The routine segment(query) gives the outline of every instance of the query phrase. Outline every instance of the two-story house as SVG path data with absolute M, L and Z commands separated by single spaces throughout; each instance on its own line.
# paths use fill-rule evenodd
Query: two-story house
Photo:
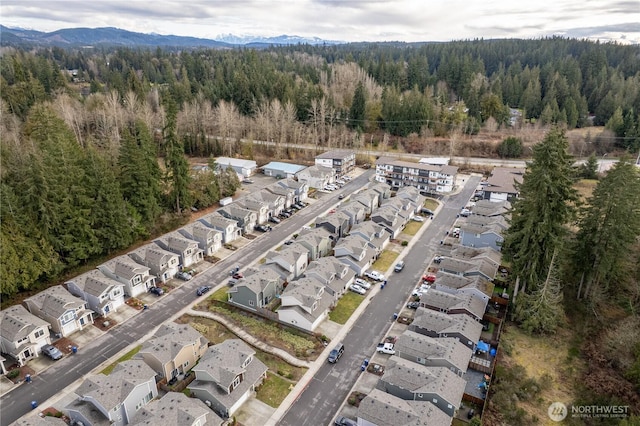
M 44 320 L 50 324 L 52 331 L 58 334 L 62 337 L 66 337 L 94 323 L 93 312 L 87 307 L 87 303 L 83 300 L 71 294 L 62 285 L 57 285 L 46 289 L 29 298 L 25 299 L 23 303 L 29 312 Z
M 473 260 L 465 260 L 458 258 L 444 257 L 439 264 L 439 270 L 448 273 L 468 277 L 479 276 L 486 280 L 491 281 L 494 279 L 498 269 L 498 265 L 497 265 L 489 259 L 480 258 Z
M 166 282 L 175 277 L 180 268 L 180 258 L 178 254 L 163 249 L 154 243 L 151 243 L 138 248 L 128 254 L 133 260 L 148 267 L 151 273 L 155 276 L 162 282 Z
M 42 347 L 47 344 L 51 344 L 50 333 L 50 324 L 46 321 L 34 315 L 28 311 L 21 305 L 14 305 L 4 310 L 0 311 L 0 352 L 9 356 L 17 361 L 18 365 L 23 366 L 30 360 L 39 356 Z
M 105 276 L 102 272 L 96 269 L 80 275 L 70 280 L 65 283 L 69 292 L 87 302 L 89 308 L 99 316 L 107 317 L 111 312 L 117 312 L 118 308 L 124 305 L 124 284 L 118 281 Z
M 472 350 L 465 345 L 454 338 L 439 338 L 435 339 L 409 330 L 406 330 L 398 337 L 394 346 L 397 356 L 416 363 L 431 367 L 446 367 L 461 377 L 467 370 L 472 353 Z
M 305 277 L 312 277 L 325 285 L 325 291 L 333 297 L 336 302 L 346 291 L 349 285 L 353 283 L 355 276 L 355 272 L 347 265 L 333 256 L 327 256 L 311 262 L 304 274 Z
M 451 424 L 452 418 L 428 401 L 418 401 L 404 400 L 396 396 L 374 388 L 360 403 L 358 407 L 357 422 L 358 426 L 403 425 L 428 425 L 447 426 Z
M 383 375 L 378 382 L 377 388 L 405 400 L 416 401 L 429 401 L 449 416 L 454 417 L 462 401 L 466 383 L 464 379 L 445 367 L 428 367 L 393 355 L 386 365 Z
M 202 401 L 196 398 L 191 398 L 180 392 L 168 392 L 159 399 L 154 400 L 139 411 L 134 418 L 130 425 L 139 426 L 155 426 L 162 425 L 169 426 L 173 425 L 186 426 L 223 426 L 226 422 L 214 412 Z
M 288 208 L 296 202 L 297 193 L 296 189 L 291 188 L 287 186 L 282 186 L 275 183 L 265 187 L 265 190 L 275 195 L 277 195 L 283 198 L 283 208 Z
M 488 247 L 500 252 L 504 239 L 504 234 L 509 225 L 503 216 L 480 216 L 470 215 L 472 216 L 460 225 L 460 242 L 463 246 L 483 248 Z
M 261 217 L 258 223 L 263 223 L 271 217 L 275 217 L 279 215 L 285 207 L 285 196 L 271 192 L 263 188 L 262 190 L 252 193 L 245 198 L 245 200 L 253 200 L 261 205 L 265 205 L 267 208 L 266 217 Z
M 307 183 L 303 182 L 299 182 L 295 180 L 291 179 L 284 179 L 277 181 L 274 185 L 293 191 L 293 197 L 292 202 L 295 203 L 301 201 L 306 201 L 308 197 L 308 193 L 309 187 Z M 266 189 L 270 190 L 269 187 Z
M 434 310 L 452 315 L 461 314 L 465 314 L 478 321 L 482 320 L 486 309 L 487 301 L 468 293 L 464 293 L 454 289 L 447 291 L 439 290 L 431 287 L 427 292 L 423 293 L 420 299 L 421 306 Z
M 372 221 L 366 221 L 356 225 L 351 229 L 350 234 L 352 236 L 358 236 L 365 240 L 369 246 L 375 250 L 378 255 L 382 252 L 389 242 L 391 237 L 388 231 L 383 226 Z
M 420 193 L 420 192 L 416 187 L 410 186 L 405 186 L 398 189 L 396 195 L 399 198 L 408 200 L 412 202 L 415 207 L 414 213 L 418 214 L 423 206 L 426 199 L 426 197 Z
M 196 222 L 189 224 L 178 230 L 179 233 L 186 238 L 192 240 L 197 241 L 198 245 L 204 256 L 212 256 L 222 247 L 223 239 L 223 232 L 206 225 L 202 222 L 196 221 Z
M 132 422 L 138 411 L 158 396 L 155 378 L 155 372 L 141 360 L 130 360 L 119 363 L 109 375 L 99 374 L 88 377 L 74 392 L 79 396 L 63 409 L 74 425 L 97 426 L 108 425 L 123 426 Z
M 132 258 L 126 255 L 122 255 L 108 261 L 97 267 L 104 275 L 119 282 L 124 284 L 124 293 L 131 297 L 135 297 L 145 293 L 152 287 L 155 286 L 156 277 L 150 274 L 150 268 L 133 260 Z
M 458 340 L 469 348 L 474 351 L 482 333 L 482 324 L 466 315 L 452 315 L 420 307 L 416 311 L 413 322 L 409 325 L 409 330 L 434 338 L 454 338 Z
M 379 193 L 370 190 L 366 190 L 357 194 L 351 201 L 359 203 L 365 208 L 365 215 L 370 216 L 380 205 L 380 198 Z
M 491 282 L 478 275 L 469 277 L 438 271 L 436 275 L 436 281 L 434 287 L 437 290 L 457 294 L 470 294 L 482 300 L 487 304 L 492 295 L 495 285 Z
M 511 204 L 507 201 L 501 201 L 493 202 L 489 200 L 483 199 L 476 202 L 476 204 L 473 208 L 472 215 L 489 217 L 508 216 L 511 208 Z
M 269 265 L 276 264 L 283 272 L 283 277 L 288 281 L 296 279 L 302 275 L 306 268 L 309 262 L 309 251 L 302 245 L 293 244 L 293 245 L 286 246 L 279 251 L 269 251 L 265 257 L 265 265 Z
M 160 326 L 152 338 L 144 342 L 142 347 L 136 356 L 140 358 L 155 371 L 159 378 L 169 380 L 186 373 L 193 368 L 208 348 L 208 340 L 188 324 L 177 324 L 173 322 L 169 322 Z
M 252 211 L 255 215 L 257 224 L 262 224 L 267 222 L 270 216 L 270 210 L 267 202 L 259 200 L 254 197 L 248 196 L 237 200 L 234 204 L 249 211 Z
M 306 183 L 311 188 L 322 189 L 329 184 L 335 182 L 336 173 L 334 168 L 319 165 L 315 165 L 297 172 L 295 175 L 298 181 Z
M 328 317 L 329 309 L 334 303 L 333 297 L 325 291 L 325 285 L 319 281 L 312 277 L 304 277 L 290 283 L 283 291 L 280 297 L 281 305 L 277 312 L 279 321 L 312 332 L 316 329 L 318 325 Z
M 391 238 L 396 238 L 400 233 L 406 224 L 408 218 L 401 215 L 397 210 L 390 206 L 383 206 L 374 211 L 371 215 L 371 221 L 384 227 L 386 231 L 390 234 Z
M 178 232 L 172 232 L 161 237 L 155 240 L 155 243 L 163 249 L 178 255 L 180 259 L 180 265 L 185 268 L 195 265 L 203 260 L 203 251 L 199 246 L 198 241 L 187 238 Z
M 360 236 L 354 235 L 350 235 L 347 237 L 340 239 L 334 248 L 334 256 L 339 260 L 347 265 L 358 275 L 362 275 L 368 269 L 369 269 L 377 257 L 377 253 L 375 249 L 371 248 Z
M 329 255 L 332 249 L 333 241 L 333 235 L 327 229 L 320 227 L 316 227 L 311 229 L 301 231 L 297 238 L 295 239 L 295 243 L 303 246 L 309 251 L 309 260 L 316 260 L 322 257 Z
M 344 214 L 349 217 L 349 227 L 350 229 L 357 224 L 362 223 L 365 219 L 366 215 L 365 208 L 361 203 L 355 202 L 350 202 L 345 204 L 338 208 L 338 212 Z
M 349 216 L 341 212 L 337 212 L 323 217 L 317 217 L 315 225 L 317 229 L 319 227 L 324 228 L 328 231 L 334 236 L 334 240 L 344 237 L 348 233 L 350 229 L 350 221 Z
M 244 208 L 234 203 L 232 203 L 217 210 L 218 213 L 227 218 L 237 222 L 237 226 L 241 229 L 243 234 L 252 233 L 254 228 L 257 223 L 257 215 L 255 211 Z
M 504 201 L 513 202 L 514 199 L 518 198 L 519 192 L 516 186 L 522 183 L 526 169 L 522 168 L 517 168 L 495 167 L 487 180 L 487 184 L 484 188 L 483 194 L 483 198 L 493 202 L 500 202 Z
M 255 311 L 259 308 L 263 308 L 271 302 L 271 301 L 282 293 L 284 281 L 281 276 L 271 269 L 262 267 L 261 269 L 247 271 L 244 278 L 240 280 L 231 288 L 227 291 L 229 303 L 243 307 L 243 308 Z
M 195 380 L 187 387 L 193 395 L 209 405 L 215 412 L 223 418 L 230 418 L 250 396 L 257 386 L 266 378 L 267 366 L 255 357 L 255 351 L 240 339 L 228 339 L 221 343 L 210 347 L 201 359 L 197 366 L 192 370 L 195 374 Z
M 222 243 L 227 244 L 242 236 L 242 230 L 238 225 L 238 220 L 230 219 L 217 212 L 215 212 L 199 219 L 200 222 L 222 233 Z

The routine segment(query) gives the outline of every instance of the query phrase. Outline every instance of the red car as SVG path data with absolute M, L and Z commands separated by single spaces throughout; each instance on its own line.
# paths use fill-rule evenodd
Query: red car
M 233 277 L 232 278 L 236 279 L 240 279 L 243 278 L 243 274 L 241 272 L 237 272 L 231 276 Z
M 434 275 L 426 275 L 422 277 L 422 280 L 430 283 L 434 283 L 436 280 L 436 276 Z

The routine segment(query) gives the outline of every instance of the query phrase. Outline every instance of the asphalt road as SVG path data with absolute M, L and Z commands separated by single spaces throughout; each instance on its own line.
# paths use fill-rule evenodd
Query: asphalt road
M 366 182 L 373 176 L 373 170 L 369 170 L 340 189 L 329 194 L 322 194 L 320 199 L 274 227 L 273 231 L 260 235 L 253 241 L 233 254 L 159 299 L 147 310 L 139 313 L 126 322 L 111 330 L 84 347 L 79 348 L 78 353 L 62 359 L 46 370 L 33 377 L 32 383 L 20 385 L 0 398 L 0 426 L 8 425 L 31 411 L 31 401 L 36 401 L 40 404 L 64 390 L 130 345 L 140 341 L 143 337 L 184 308 L 197 301 L 196 291 L 197 287 L 206 284 L 211 286 L 226 285 L 230 269 L 237 265 L 244 267 L 261 258 L 269 250 L 309 223 L 339 201 L 338 197 L 340 193 L 350 194 L 364 187 Z
M 401 311 L 413 289 L 439 248 L 440 242 L 456 220 L 456 216 L 472 196 L 480 180 L 475 176 L 469 179 L 460 193 L 445 197 L 441 200 L 446 203 L 404 258 L 406 265 L 403 271 L 388 277 L 388 283 L 384 290 L 380 290 L 343 340 L 345 347 L 345 353 L 336 364 L 326 364 L 322 366 L 307 387 L 278 424 L 296 426 L 306 424 L 329 425 L 361 373 L 360 365 L 365 358 L 371 359 L 377 345 L 392 325 L 393 314 Z

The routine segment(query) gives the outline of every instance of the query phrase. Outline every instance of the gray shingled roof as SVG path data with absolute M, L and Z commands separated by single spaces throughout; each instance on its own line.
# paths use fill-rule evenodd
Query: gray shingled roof
M 149 272 L 149 267 L 140 264 L 126 255 L 121 255 L 103 264 L 103 266 L 112 271 L 115 275 L 128 281 L 138 274 L 144 274 Z
M 454 338 L 432 338 L 406 329 L 396 340 L 395 347 L 397 354 L 426 359 L 442 360 L 447 362 L 462 372 L 466 371 L 472 354 L 472 350 Z
M 514 183 L 517 182 L 521 183 L 523 180 L 523 176 L 525 172 L 525 168 L 509 168 L 497 167 L 493 169 L 491 176 L 487 180 L 488 184 L 485 188 L 485 192 L 497 192 L 515 194 L 517 193 Z
M 152 338 L 144 342 L 139 354 L 149 353 L 163 364 L 165 364 L 173 360 L 184 347 L 191 346 L 196 343 L 198 347 L 202 347 L 208 343 L 208 340 L 192 327 L 187 324 L 178 324 L 170 322 L 162 325 L 156 332 Z
M 322 159 L 343 159 L 347 157 L 355 154 L 355 152 L 350 150 L 343 150 L 337 149 L 339 150 L 331 150 L 318 155 L 317 154 L 315 158 Z
M 153 401 L 137 413 L 130 425 L 143 425 L 156 426 L 160 425 L 171 426 L 192 426 L 196 420 L 206 416 L 207 420 L 207 425 L 216 426 L 224 424 L 224 420 L 197 398 L 190 398 L 180 392 L 169 392 L 160 399 Z
M 63 419 L 51 416 L 45 416 L 41 417 L 38 415 L 34 415 L 19 419 L 9 426 L 67 426 L 67 423 Z
M 501 264 L 502 254 L 496 250 L 490 247 L 483 247 L 479 248 L 473 247 L 468 247 L 459 245 L 451 251 L 451 257 L 457 258 L 470 261 L 474 261 L 478 260 L 485 259 L 493 263 L 498 266 Z
M 466 381 L 446 367 L 429 367 L 392 355 L 387 364 L 383 375 L 380 380 L 387 383 L 409 391 L 415 394 L 421 394 L 428 393 L 435 394 L 444 399 L 454 407 L 459 407 L 464 393 Z
M 38 306 L 41 312 L 54 318 L 58 318 L 68 310 L 73 310 L 84 309 L 85 303 L 83 300 L 71 294 L 61 285 L 50 287 L 25 300 L 25 302 L 30 301 L 35 305 Z
M 458 333 L 475 343 L 479 340 L 482 330 L 482 325 L 478 322 L 466 315 L 449 315 L 445 313 L 419 307 L 416 311 L 411 327 L 415 327 L 440 334 Z
M 281 297 L 282 298 L 286 296 L 296 299 L 300 305 L 310 309 L 314 303 L 317 303 L 321 297 L 319 294 L 322 290 L 324 294 L 324 285 L 316 279 L 312 277 L 305 277 L 291 282 L 283 291 Z
M 451 293 L 431 288 L 421 296 L 421 302 L 431 309 L 440 310 L 444 312 L 449 312 L 453 310 L 464 310 L 479 319 L 483 317 L 486 307 L 486 302 L 471 294 L 452 291 Z
M 98 297 L 109 291 L 113 287 L 123 287 L 124 285 L 117 281 L 107 277 L 100 271 L 96 269 L 80 275 L 66 282 L 68 283 L 73 282 L 79 289 L 85 293 Z
M 479 200 L 473 208 L 473 214 L 481 216 L 494 216 L 503 215 L 507 214 L 511 207 L 510 203 L 506 201 L 498 202 L 493 202 L 489 200 Z
M 0 335 L 9 341 L 16 342 L 23 338 L 28 336 L 35 330 L 42 327 L 49 328 L 50 324 L 31 313 L 22 305 L 14 305 L 4 310 L 0 311 Z
M 226 217 L 215 211 L 214 213 L 207 215 L 199 220 L 205 223 L 205 224 L 209 224 L 213 227 L 220 229 L 226 230 L 226 229 L 230 224 L 237 228 L 238 224 L 237 221 Z
M 406 401 L 377 389 L 373 389 L 361 402 L 358 408 L 358 418 L 365 420 L 377 426 L 446 426 L 451 424 L 452 418 L 446 414 L 431 403 L 426 401 Z
M 490 297 L 492 296 L 495 285 L 491 282 L 488 281 L 479 275 L 468 277 L 452 274 L 440 271 L 438 271 L 436 275 L 436 285 L 440 286 L 440 285 L 455 289 L 476 289 Z

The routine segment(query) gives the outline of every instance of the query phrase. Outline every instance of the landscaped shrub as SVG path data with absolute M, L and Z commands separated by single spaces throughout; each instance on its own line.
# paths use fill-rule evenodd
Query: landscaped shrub
M 12 380 L 16 378 L 20 375 L 20 371 L 19 369 L 15 369 L 10 371 L 9 371 L 6 376 L 10 379 Z

